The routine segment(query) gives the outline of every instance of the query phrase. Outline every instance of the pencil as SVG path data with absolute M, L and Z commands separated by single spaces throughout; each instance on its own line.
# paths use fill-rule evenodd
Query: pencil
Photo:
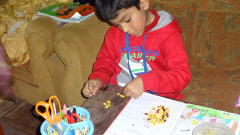
M 63 114 L 67 114 L 67 109 L 66 104 L 64 104 L 63 109 L 62 117 L 65 115 Z M 67 118 L 65 116 L 64 121 L 68 122 L 67 121 Z
M 75 135 L 75 132 L 73 126 L 71 126 L 71 135 Z
M 76 113 L 76 105 L 74 103 L 73 108 L 73 113 Z
M 74 113 L 73 112 L 73 109 L 71 107 L 70 109 L 70 114 Z
M 76 113 L 76 105 L 74 103 L 73 108 L 73 113 Z M 78 121 L 76 117 L 74 117 L 75 123 L 79 122 Z
M 67 113 L 70 117 L 71 115 L 70 110 L 68 106 L 67 107 Z
M 78 126 L 77 131 L 76 129 L 75 135 L 79 135 L 80 130 L 80 126 Z
M 63 109 L 64 114 L 67 114 L 67 109 L 66 104 L 64 104 Z

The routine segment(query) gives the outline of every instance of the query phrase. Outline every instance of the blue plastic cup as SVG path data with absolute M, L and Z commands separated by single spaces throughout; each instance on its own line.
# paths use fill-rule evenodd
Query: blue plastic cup
M 92 122 L 90 120 L 90 116 L 89 112 L 85 109 L 81 107 L 76 107 L 76 114 L 80 115 L 80 119 L 85 116 L 86 116 L 86 121 L 83 121 L 71 124 L 68 123 L 62 119 L 61 120 L 61 124 L 63 128 L 63 135 L 72 135 L 71 131 L 71 127 L 73 127 L 73 128 L 76 133 L 77 128 L 80 127 L 80 132 L 87 126 L 88 126 L 87 135 L 92 135 L 94 131 L 94 126 Z M 51 125 L 45 120 L 41 125 L 40 130 L 41 134 L 44 135 L 48 135 L 47 128 Z M 52 135 L 52 128 L 49 128 L 49 131 Z M 74 107 L 70 107 L 68 108 L 72 108 Z M 63 113 L 63 110 L 62 111 Z

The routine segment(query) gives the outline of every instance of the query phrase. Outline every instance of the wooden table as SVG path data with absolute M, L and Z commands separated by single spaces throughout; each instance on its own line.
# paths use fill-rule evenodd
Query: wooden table
M 90 114 L 91 118 L 89 119 L 93 122 L 94 126 L 94 131 L 93 135 L 102 135 L 107 129 L 123 108 L 129 100 L 131 98 L 127 97 L 123 98 L 116 94 L 118 93 L 122 94 L 122 89 L 124 88 L 115 85 L 109 84 L 106 87 L 101 90 L 97 92 L 95 96 L 89 98 L 82 106 L 84 108 L 88 110 Z M 112 105 L 108 108 L 105 108 L 105 105 L 103 105 L 104 101 L 106 104 L 108 100 L 111 101 L 110 105 Z

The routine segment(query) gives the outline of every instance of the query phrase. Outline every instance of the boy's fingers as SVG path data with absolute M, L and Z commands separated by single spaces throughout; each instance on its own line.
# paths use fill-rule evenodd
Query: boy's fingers
M 135 98 L 133 93 L 132 95 L 131 93 L 130 98 Z
M 90 95 L 92 94 L 87 91 L 83 91 L 83 95 L 86 97 L 92 96 Z
M 126 96 L 127 89 L 125 87 L 123 90 L 123 94 Z
M 124 87 L 123 94 L 126 96 L 130 96 L 131 95 L 131 91 L 125 88 Z
M 83 89 L 83 93 L 84 92 L 88 94 L 90 94 L 89 88 L 88 87 L 88 83 L 86 83 Z
M 83 94 L 87 97 L 91 96 L 96 94 L 97 90 L 102 86 L 102 82 L 100 80 L 96 79 L 91 79 L 93 80 L 90 80 L 86 83 L 84 87 L 83 92 L 86 92 Z
M 88 91 L 84 91 L 82 92 L 86 95 L 90 95 L 91 93 Z
M 84 97 L 91 97 L 93 95 L 91 94 L 87 95 Z
M 102 85 L 103 84 L 97 83 L 96 83 L 94 88 L 94 92 L 96 92 Z
M 89 85 L 88 82 L 87 82 L 84 87 L 83 91 L 83 95 L 86 97 L 88 97 L 92 96 L 92 94 L 89 89 Z
M 95 92 L 93 90 L 94 86 L 94 82 L 93 81 L 89 81 L 88 88 L 88 89 L 91 94 Z
M 141 96 L 139 95 L 135 95 L 134 98 L 135 99 L 139 98 Z

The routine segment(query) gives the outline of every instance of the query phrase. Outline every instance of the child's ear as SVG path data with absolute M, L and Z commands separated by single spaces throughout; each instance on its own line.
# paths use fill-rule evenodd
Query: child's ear
M 140 0 L 140 8 L 145 9 L 143 10 L 148 10 L 149 8 L 149 0 Z

